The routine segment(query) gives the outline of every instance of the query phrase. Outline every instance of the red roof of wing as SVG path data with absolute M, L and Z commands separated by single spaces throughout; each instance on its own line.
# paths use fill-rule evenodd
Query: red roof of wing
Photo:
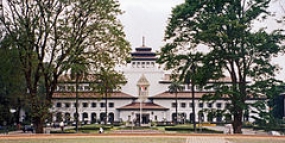
M 52 98 L 57 99 L 72 99 L 76 98 L 76 93 L 74 92 L 57 92 L 53 94 Z M 136 97 L 130 95 L 122 92 L 112 92 L 114 93 L 110 93 L 108 97 L 110 99 L 136 99 Z M 98 93 L 90 92 L 79 92 L 78 94 L 78 98 L 84 98 L 88 99 L 93 98 L 104 98 L 104 96 Z
M 162 93 L 148 98 L 157 99 L 172 99 L 176 98 L 176 97 L 175 93 L 166 92 Z M 192 97 L 192 92 L 180 92 L 178 93 L 177 94 L 177 98 L 180 99 L 191 99 Z M 205 94 L 209 94 L 211 92 L 196 92 L 194 95 L 195 98 L 203 98 L 201 97 Z
M 163 107 L 154 103 L 142 103 L 142 109 L 145 110 L 151 110 L 149 109 L 154 110 L 168 110 L 168 108 Z M 139 110 L 140 108 L 140 103 L 138 102 L 134 102 L 132 103 L 122 107 L 118 108 L 118 110 L 132 110 L 130 109 L 135 110 Z

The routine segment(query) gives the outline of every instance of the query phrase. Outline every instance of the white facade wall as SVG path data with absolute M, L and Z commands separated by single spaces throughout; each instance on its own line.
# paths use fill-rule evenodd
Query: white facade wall
M 132 67 L 130 63 L 129 65 L 125 67 L 124 66 L 122 70 L 127 80 L 127 82 L 126 84 L 122 86 L 122 92 L 138 97 L 139 91 L 137 84 L 140 78 L 144 75 L 150 84 L 148 91 L 149 97 L 162 93 L 168 88 L 168 85 L 163 84 L 159 84 L 159 81 L 162 81 L 164 78 L 164 73 L 162 69 L 158 68 L 158 65 L 156 64 L 152 67 L 146 68 Z
M 169 73 L 169 71 L 165 71 L 156 64 L 155 61 L 133 61 L 125 66 L 118 68 L 117 66 L 117 70 L 121 72 L 126 76 L 127 83 L 121 87 L 121 93 L 125 93 L 134 97 L 139 97 L 139 92 L 138 81 L 144 76 L 149 84 L 147 88 L 148 97 L 154 97 L 154 96 L 168 91 L 169 84 L 164 83 L 160 83 L 160 81 L 165 81 L 165 73 Z M 153 103 L 168 109 L 169 110 L 146 110 L 142 112 L 148 114 L 149 114 L 152 121 L 156 118 L 160 122 L 165 120 L 171 123 L 172 119 L 172 115 L 176 113 L 175 107 L 172 107 L 172 103 L 175 103 L 175 99 L 157 99 L 153 98 Z M 108 113 L 114 113 L 114 121 L 125 121 L 132 120 L 136 114 L 140 114 L 140 111 L 136 109 L 134 110 L 117 110 L 117 109 L 125 106 L 132 103 L 134 99 L 108 99 L 108 103 L 113 102 L 115 107 L 108 107 Z M 98 121 L 100 114 L 105 112 L 105 107 L 100 107 L 100 103 L 105 102 L 105 100 L 98 101 L 97 99 L 81 99 L 78 101 L 79 105 L 78 111 L 79 113 L 79 121 L 82 121 L 82 114 L 87 112 L 88 116 L 88 121 L 91 121 L 91 114 L 96 113 Z M 230 104 L 230 102 L 223 100 L 218 100 L 209 106 L 210 103 L 206 102 L 205 101 L 202 108 L 199 103 L 203 103 L 200 99 L 195 99 L 195 121 L 198 122 L 199 121 L 198 112 L 202 110 L 221 110 L 226 108 L 226 104 Z M 67 99 L 62 99 L 58 100 L 56 99 L 53 106 L 52 111 L 56 113 L 60 112 L 65 113 L 70 113 L 72 118 L 75 112 L 75 108 L 74 106 L 75 100 Z M 186 115 L 185 119 L 188 121 L 190 120 L 190 115 L 193 111 L 191 106 L 192 100 L 190 99 L 178 99 L 178 113 L 185 113 Z M 60 102 L 64 105 L 64 103 L 70 103 L 70 107 L 66 108 L 67 107 L 56 107 L 56 102 Z M 208 121 L 207 113 L 208 112 L 204 112 L 204 121 Z M 141 64 L 137 64 L 138 62 L 143 63 L 141 62 L 148 63 L 148 66 L 141 66 Z M 82 107 L 82 103 L 88 103 L 88 107 Z M 98 105 L 95 107 L 90 107 L 93 102 Z M 255 100 L 249 100 L 248 103 L 253 103 Z M 253 122 L 253 118 L 249 118 L 249 122 Z M 185 103 L 185 107 L 180 106 L 183 103 Z M 250 111 L 254 111 L 256 109 L 250 109 Z M 216 118 L 212 119 L 215 123 Z M 69 87 L 73 86 L 72 84 L 68 85 Z M 82 87 L 89 86 L 87 84 Z M 189 97 L 191 97 L 190 93 Z M 198 89 L 195 90 L 198 91 Z
M 105 107 L 101 107 L 101 103 L 105 103 L 105 100 L 89 99 L 79 99 L 78 102 L 78 110 L 79 116 L 78 118 L 80 122 L 83 121 L 83 113 L 87 113 L 88 115 L 88 122 L 92 121 L 91 120 L 91 114 L 94 113 L 97 115 L 96 120 L 99 120 L 100 116 L 100 113 L 105 113 Z M 74 114 L 76 113 L 75 104 L 76 100 L 64 99 L 62 100 L 54 100 L 53 103 L 52 112 L 54 113 L 53 120 L 54 122 L 56 119 L 56 113 L 62 113 L 63 117 L 62 115 L 63 119 L 65 113 L 70 113 L 71 119 L 71 121 L 75 121 L 74 118 Z M 114 113 L 114 120 L 117 121 L 121 118 L 119 113 L 116 108 L 124 106 L 133 102 L 132 101 L 131 99 L 118 99 L 120 100 L 112 99 L 108 99 L 108 103 L 114 103 L 114 107 L 109 107 L 109 105 L 106 106 L 108 106 L 107 110 L 108 114 L 110 113 Z M 56 107 L 57 103 L 61 103 L 63 105 L 60 107 Z M 87 103 L 88 105 L 88 107 L 83 107 L 83 103 Z M 66 102 L 70 104 L 70 107 L 65 107 Z M 92 107 L 92 103 L 96 103 L 96 107 Z

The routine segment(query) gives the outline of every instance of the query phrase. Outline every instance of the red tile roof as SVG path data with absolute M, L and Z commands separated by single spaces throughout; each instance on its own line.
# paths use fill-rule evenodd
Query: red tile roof
M 76 98 L 76 96 L 75 92 L 57 92 L 53 94 L 52 98 L 57 99 L 72 99 Z M 136 97 L 130 95 L 125 93 L 119 92 L 112 92 L 114 93 L 110 93 L 108 97 L 110 99 L 136 99 Z M 79 92 L 78 94 L 78 98 L 88 99 L 93 98 L 97 99 L 100 98 L 104 98 L 104 95 L 100 95 L 99 93 L 89 92 Z
M 160 94 L 159 94 L 152 97 L 148 97 L 150 98 L 155 99 L 172 99 L 176 98 L 176 97 L 175 93 L 165 92 Z M 177 98 L 180 99 L 188 99 L 192 98 L 192 92 L 180 92 L 178 93 L 177 94 Z M 195 98 L 202 98 L 203 95 L 208 94 L 211 92 L 197 92 L 194 94 Z
M 168 110 L 168 108 L 163 107 L 154 103 L 142 103 L 142 109 L 145 110 Z M 134 102 L 132 103 L 122 107 L 118 108 L 118 110 L 139 110 L 140 108 L 140 103 L 138 102 Z

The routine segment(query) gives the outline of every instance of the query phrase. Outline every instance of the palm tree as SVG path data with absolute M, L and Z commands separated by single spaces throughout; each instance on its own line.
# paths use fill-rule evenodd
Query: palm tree
M 105 67 L 101 67 L 100 70 L 100 75 L 99 73 L 96 77 L 96 83 L 95 88 L 103 97 L 104 95 L 105 103 L 105 111 L 104 124 L 107 124 L 108 107 L 108 101 L 109 93 L 111 93 L 118 88 L 120 88 L 120 85 L 124 84 L 125 78 L 123 75 L 117 72 L 113 69 L 109 67 L 103 68 Z
M 79 81 L 82 81 L 86 76 L 84 75 L 88 75 L 89 64 L 86 60 L 85 58 L 81 57 L 76 57 L 74 61 L 70 67 L 70 76 L 73 81 L 75 78 L 75 85 L 76 83 L 75 90 L 76 95 L 75 100 L 75 109 L 76 107 L 75 116 L 76 128 L 76 132 L 78 132 L 78 89 Z
M 173 81 L 169 87 L 167 88 L 169 88 L 169 92 L 172 94 L 173 93 L 175 93 L 175 109 L 176 111 L 175 124 L 177 124 L 178 113 L 177 108 L 178 104 L 177 106 L 177 96 L 178 92 L 182 90 L 183 88 L 182 84 L 181 83 L 181 82 L 174 80 L 176 81 Z

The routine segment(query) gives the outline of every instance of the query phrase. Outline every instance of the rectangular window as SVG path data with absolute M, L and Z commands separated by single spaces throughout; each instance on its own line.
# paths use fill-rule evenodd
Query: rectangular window
M 73 86 L 68 86 L 67 91 L 74 91 L 74 90 Z
M 65 107 L 68 108 L 70 107 L 70 103 L 65 103 Z
M 90 91 L 90 87 L 88 86 L 84 86 L 84 90 L 86 91 Z
M 184 108 L 186 107 L 186 103 L 182 102 L 184 103 L 181 103 L 181 107 Z
M 109 105 L 109 107 L 114 107 L 114 103 L 110 102 Z
M 81 105 L 86 108 L 87 106 L 88 108 L 88 103 L 85 102 Z
M 221 103 L 217 103 L 216 106 L 217 108 L 221 108 L 222 104 Z
M 78 91 L 83 91 L 83 87 L 82 86 L 78 86 Z
M 92 107 L 96 107 L 97 106 L 96 103 L 93 102 L 92 105 Z
M 56 107 L 62 107 L 62 105 L 59 101 L 56 105 Z
M 176 103 L 172 103 L 172 107 L 175 108 L 176 107 Z
M 105 107 L 105 103 L 100 103 L 100 107 L 103 107 L 101 108 Z
M 212 108 L 212 103 L 208 103 L 208 107 L 211 108 Z
M 199 107 L 202 108 L 203 108 L 204 104 L 203 106 L 203 103 L 199 103 Z
M 231 104 L 230 103 L 226 103 L 226 108 L 229 108 Z
M 65 86 L 59 86 L 58 92 L 59 91 L 65 91 Z
M 190 102 L 189 107 L 193 107 L 193 103 L 191 103 Z

